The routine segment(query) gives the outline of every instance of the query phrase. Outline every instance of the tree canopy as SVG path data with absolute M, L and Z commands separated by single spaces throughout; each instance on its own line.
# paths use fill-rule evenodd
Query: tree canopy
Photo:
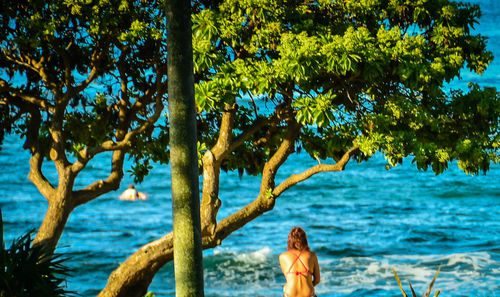
M 492 53 L 486 50 L 486 38 L 472 31 L 480 15 L 479 6 L 448 1 L 266 1 L 228 0 L 209 7 L 201 5 L 193 16 L 193 39 L 196 101 L 198 109 L 198 136 L 203 185 L 201 212 L 204 248 L 218 246 L 231 233 L 265 212 L 272 209 L 277 198 L 290 187 L 320 172 L 344 170 L 351 157 L 361 162 L 382 151 L 391 167 L 409 156 L 419 169 L 432 169 L 437 174 L 443 172 L 451 161 L 456 161 L 465 172 L 475 174 L 488 169 L 490 164 L 498 162 L 500 99 L 496 89 L 471 84 L 467 90 L 452 90 L 449 83 L 458 78 L 465 69 L 481 74 L 492 60 Z M 219 179 L 221 170 L 236 170 L 241 174 L 261 175 L 261 184 L 255 195 L 255 200 L 226 218 L 218 219 L 216 215 L 224 200 L 232 197 L 219 197 Z M 170 234 L 142 247 L 114 272 L 101 296 L 107 296 L 111 289 L 119 285 L 113 281 L 120 275 L 136 275 L 139 282 L 151 280 L 138 274 L 154 263 L 160 266 L 171 259 L 172 243 Z M 279 182 L 275 174 L 290 155 L 303 150 L 319 164 Z
M 481 13 L 478 6 L 447 1 L 280 1 L 224 1 L 217 10 L 205 10 L 194 16 L 195 71 L 199 80 L 196 99 L 201 112 L 200 121 L 207 126 L 213 116 L 227 104 L 238 103 L 238 110 L 235 131 L 245 131 L 252 121 L 265 116 L 269 110 L 287 109 L 294 114 L 295 120 L 301 127 L 297 140 L 297 149 L 302 148 L 314 158 L 337 160 L 349 147 L 358 146 L 360 150 L 358 160 L 368 157 L 379 151 L 383 151 L 391 167 L 401 162 L 403 158 L 411 155 L 420 169 L 430 168 L 440 174 L 451 160 L 457 160 L 460 167 L 467 173 L 477 173 L 488 168 L 490 161 L 498 162 L 498 96 L 495 89 L 470 85 L 468 90 L 450 90 L 447 83 L 459 77 L 465 67 L 481 75 L 492 58 L 492 53 L 486 50 L 486 38 L 471 31 Z M 284 132 L 279 123 L 263 142 L 257 140 L 265 135 L 255 135 L 254 142 L 248 142 L 223 163 L 229 169 L 245 168 L 248 173 L 259 173 L 264 160 L 269 158 Z M 207 147 L 214 137 L 207 135 Z
M 123 165 L 126 151 L 139 158 L 143 151 L 155 148 L 144 145 L 161 115 L 166 87 L 166 66 L 163 11 L 159 3 L 150 1 L 147 5 L 140 1 L 3 1 L 1 5 L 0 33 L 1 47 L 0 60 L 1 136 L 5 133 L 16 133 L 25 139 L 24 147 L 32 153 L 30 179 L 49 202 L 49 210 L 35 241 L 44 242 L 55 247 L 71 210 L 80 205 L 118 188 L 123 175 Z M 76 177 L 95 156 L 104 152 L 113 152 L 108 177 L 79 189 L 73 189 Z M 52 161 L 58 171 L 58 181 L 49 180 L 42 166 L 45 161 Z M 147 163 L 140 162 L 133 169 L 139 178 L 145 175 L 149 167 Z M 165 156 L 167 152 L 158 152 L 159 156 Z

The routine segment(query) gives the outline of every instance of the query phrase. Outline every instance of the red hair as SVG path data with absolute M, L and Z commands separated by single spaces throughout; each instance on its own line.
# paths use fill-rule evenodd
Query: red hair
M 310 251 L 310 249 L 308 245 L 307 236 L 304 230 L 300 227 L 294 227 L 290 230 L 287 243 L 288 249 L 288 250 L 295 249 L 301 251 Z

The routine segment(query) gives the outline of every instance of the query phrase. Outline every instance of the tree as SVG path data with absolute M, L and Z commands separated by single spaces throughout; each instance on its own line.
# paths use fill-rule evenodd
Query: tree
M 201 216 L 204 249 L 215 247 L 234 231 L 273 208 L 277 198 L 293 185 L 320 172 L 344 170 L 348 160 L 364 161 L 378 151 L 384 152 L 390 168 L 410 155 L 417 167 L 441 173 L 454 159 L 465 172 L 475 174 L 487 170 L 491 162 L 498 162 L 499 124 L 499 96 L 495 89 L 470 85 L 469 90 L 448 90 L 445 84 L 460 76 L 465 67 L 480 74 L 492 59 L 492 54 L 486 50 L 486 38 L 470 32 L 480 15 L 478 6 L 447 1 L 335 1 L 277 0 L 255 1 L 228 0 L 195 2 L 193 37 L 199 148 L 203 173 Z M 130 153 L 137 162 L 133 170 L 139 179 L 147 173 L 149 160 L 168 162 L 168 124 L 155 131 L 163 106 L 166 70 L 163 9 L 160 2 L 142 1 L 5 1 L 1 3 L 0 106 L 1 137 L 6 133 L 17 133 L 26 140 L 25 147 L 32 152 L 30 178 L 49 202 L 47 214 L 35 240 L 54 248 L 72 209 L 118 187 L 122 177 L 125 154 Z M 114 271 L 100 296 L 142 296 L 160 267 L 173 258 L 172 238 L 170 234 L 142 247 Z M 222 169 L 261 176 L 261 185 L 254 201 L 229 217 L 218 220 L 217 213 L 222 201 L 219 196 L 219 177 Z M 108 177 L 75 190 L 76 179 L 92 158 L 104 152 L 113 153 Z M 301 151 L 318 160 L 318 165 L 282 181 L 276 181 L 276 173 L 289 156 Z M 57 169 L 58 181 L 52 181 L 44 175 L 43 164 L 50 159 Z
M 492 59 L 492 53 L 486 50 L 486 38 L 471 31 L 480 16 L 479 6 L 449 1 L 335 1 L 279 0 L 257 1 L 226 0 L 211 6 L 199 4 L 193 18 L 193 39 L 196 101 L 198 109 L 198 135 L 203 174 L 201 214 L 204 249 L 213 248 L 233 232 L 274 207 L 275 200 L 292 186 L 321 172 L 343 170 L 351 158 L 359 162 L 369 159 L 376 152 L 383 152 L 391 168 L 409 156 L 419 169 L 442 173 L 453 160 L 465 173 L 474 174 L 488 170 L 490 163 L 498 163 L 500 97 L 495 88 L 482 88 L 471 83 L 468 90 L 449 90 L 447 83 L 458 77 L 465 68 L 481 75 Z M 158 269 L 172 259 L 172 235 L 169 234 L 142 247 L 113 272 L 100 296 L 130 296 L 130 289 L 138 286 L 147 287 Z M 254 201 L 228 217 L 218 220 L 217 213 L 222 201 L 219 195 L 219 178 L 221 171 L 236 170 L 241 174 L 261 175 L 261 184 Z M 281 181 L 276 180 L 277 171 L 290 155 L 303 151 L 319 162 L 316 166 Z
M 169 0 L 166 4 L 168 43 L 168 80 L 170 133 L 170 149 L 172 192 L 174 262 L 176 297 L 204 297 L 204 292 L 202 241 L 200 215 L 198 159 L 197 153 L 196 110 L 194 92 L 193 58 L 191 20 L 191 6 L 189 0 Z
M 6 133 L 15 133 L 25 139 L 24 147 L 31 152 L 29 178 L 48 202 L 48 209 L 44 220 L 37 233 L 34 244 L 45 244 L 51 251 L 55 248 L 70 214 L 73 209 L 102 195 L 118 188 L 123 176 L 123 165 L 127 151 L 138 161 L 133 169 L 139 180 L 148 172 L 149 164 L 141 161 L 143 154 L 152 149 L 165 160 L 166 149 L 147 144 L 155 125 L 161 115 L 165 92 L 166 61 L 163 54 L 166 45 L 164 38 L 164 17 L 159 3 L 150 0 L 147 5 L 141 1 L 71 1 L 55 0 L 50 1 L 3 1 L 1 5 L 0 28 L 1 49 L 0 58 L 0 112 L 1 138 Z M 80 188 L 75 187 L 77 177 L 95 156 L 111 151 L 110 170 L 108 176 Z M 57 180 L 51 180 L 46 176 L 47 169 L 41 167 L 50 160 L 54 164 L 58 175 Z M 167 143 L 167 132 L 156 137 Z

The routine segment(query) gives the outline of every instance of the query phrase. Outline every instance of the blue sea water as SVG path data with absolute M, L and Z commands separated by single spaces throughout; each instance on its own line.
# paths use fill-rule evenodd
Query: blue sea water
M 205 295 L 211 297 L 234 296 L 281 296 L 284 279 L 279 267 L 278 255 L 285 250 L 288 231 L 292 226 L 300 225 L 307 231 L 311 247 L 318 254 L 322 281 L 317 287 L 317 296 L 402 296 L 390 268 L 397 271 L 408 293 L 407 280 L 411 281 L 418 294 L 422 294 L 441 264 L 442 269 L 433 288 L 442 290 L 441 296 L 500 296 L 500 165 L 493 166 L 486 175 L 467 176 L 453 164 L 442 176 L 416 170 L 409 158 L 396 168 L 386 171 L 384 158 L 379 155 L 363 164 L 350 163 L 344 172 L 320 174 L 290 189 L 279 198 L 274 210 L 258 218 L 228 237 L 219 247 L 204 252 Z M 119 191 L 109 193 L 77 209 L 72 213 L 57 250 L 72 256 L 69 264 L 75 271 L 67 284 L 69 289 L 77 291 L 83 296 L 95 296 L 105 285 L 109 274 L 137 248 L 169 232 L 172 228 L 169 167 L 157 165 L 139 188 L 150 195 L 150 200 L 137 202 L 120 201 L 116 198 L 132 180 L 127 176 Z M 3 214 L 7 244 L 27 230 L 38 227 L 43 218 L 47 205 L 44 199 L 27 179 L 29 155 L 20 149 L 22 142 L 11 135 L 6 140 L 0 153 L 0 204 Z M 500 87 L 500 4 L 495 0 L 476 0 L 470 2 L 482 4 L 483 16 L 476 30 L 489 37 L 488 48 L 498 57 L 481 77 L 465 73 L 462 80 L 453 83 L 459 85 L 472 81 L 488 86 Z M 235 172 L 221 176 L 221 198 L 223 202 L 218 218 L 223 218 L 253 200 L 258 193 L 259 178 L 244 176 L 241 180 Z M 173 264 L 169 262 L 156 276 L 150 288 L 157 296 L 174 296 Z M 110 166 L 104 157 L 90 163 L 86 172 L 77 181 L 77 188 L 106 176 Z M 303 153 L 286 162 L 280 170 L 278 181 L 315 164 Z M 54 172 L 49 178 L 57 178 Z

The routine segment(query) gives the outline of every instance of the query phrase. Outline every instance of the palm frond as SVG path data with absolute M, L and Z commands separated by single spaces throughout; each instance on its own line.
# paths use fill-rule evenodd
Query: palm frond
M 429 286 L 427 290 L 423 292 L 422 297 L 429 297 L 432 289 L 439 273 L 441 268 L 441 265 L 440 265 Z M 408 297 L 402 286 L 401 282 L 397 274 L 396 269 L 392 268 L 394 274 L 397 282 L 402 293 L 404 297 Z M 413 297 L 417 296 L 410 281 L 408 281 L 412 294 Z M 440 294 L 441 290 L 437 290 L 434 296 L 435 297 L 436 297 Z
M 65 285 L 65 278 L 70 275 L 71 270 L 63 264 L 69 259 L 61 254 L 52 254 L 42 245 L 31 246 L 32 234 L 34 234 L 34 229 L 29 231 L 13 241 L 9 249 L 5 248 L 3 237 L 3 223 L 0 209 L 0 233 L 1 237 L 0 252 L 0 296 L 50 297 L 58 297 L 75 296 L 76 293 L 66 290 Z

